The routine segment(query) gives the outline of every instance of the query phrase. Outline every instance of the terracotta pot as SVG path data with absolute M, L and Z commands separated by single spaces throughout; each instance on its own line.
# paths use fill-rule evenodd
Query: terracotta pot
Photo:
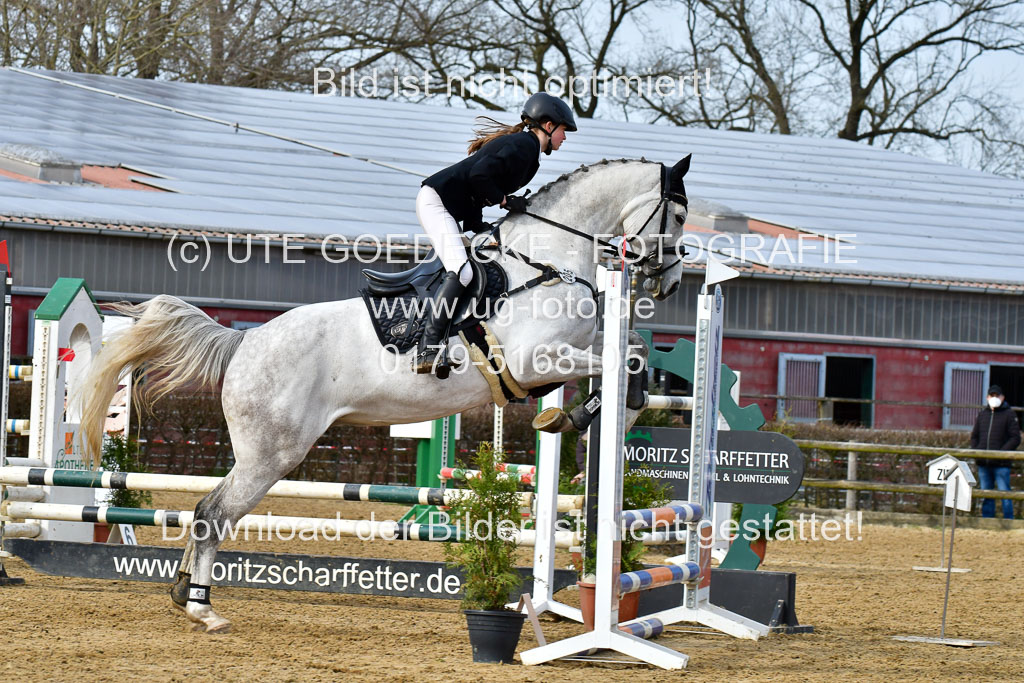
M 585 629 L 591 632 L 594 628 L 595 598 L 595 584 L 577 581 L 580 593 L 580 603 Z M 625 594 L 619 601 L 619 622 L 629 621 L 638 617 L 640 592 Z
M 591 632 L 594 628 L 595 592 L 596 584 L 577 581 L 577 585 L 580 593 L 580 605 L 583 618 L 583 622 L 586 630 Z
M 620 599 L 618 612 L 619 618 L 619 622 L 625 622 L 637 618 L 639 609 L 640 591 L 625 594 Z

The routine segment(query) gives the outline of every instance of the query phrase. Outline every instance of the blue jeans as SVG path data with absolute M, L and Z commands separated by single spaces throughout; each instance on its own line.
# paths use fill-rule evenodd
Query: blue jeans
M 1010 466 L 986 466 L 978 465 L 979 489 L 991 489 L 995 488 L 1002 491 L 1010 491 Z M 995 499 L 985 498 L 981 504 L 982 517 L 995 517 Z M 1008 499 L 1002 499 L 1002 512 L 1005 519 L 1014 519 L 1013 501 Z

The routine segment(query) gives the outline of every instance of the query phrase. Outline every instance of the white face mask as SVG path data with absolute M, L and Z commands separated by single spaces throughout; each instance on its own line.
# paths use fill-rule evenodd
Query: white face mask
M 1004 400 L 999 397 L 995 396 L 991 396 L 987 398 L 988 404 L 993 410 L 999 408 Z

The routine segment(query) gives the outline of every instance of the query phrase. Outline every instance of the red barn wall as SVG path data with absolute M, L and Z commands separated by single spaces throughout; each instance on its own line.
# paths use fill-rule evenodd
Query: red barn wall
M 1024 354 L 1011 354 L 833 343 L 803 343 L 790 341 L 732 338 L 726 336 L 723 345 L 723 360 L 730 368 L 742 372 L 741 395 L 770 395 L 778 393 L 779 353 L 870 355 L 875 358 L 875 400 L 932 402 L 941 403 L 943 399 L 945 364 L 950 361 L 974 363 L 1024 364 Z M 940 429 L 942 425 L 942 409 L 937 407 L 876 405 L 873 427 L 884 429 Z M 745 400 L 741 404 L 758 403 L 765 417 L 770 419 L 776 415 L 777 401 L 770 399 Z M 656 343 L 671 344 L 675 336 L 658 334 L 655 338 Z
M 779 353 L 871 355 L 875 358 L 875 400 L 942 402 L 945 363 L 949 361 L 1004 364 L 1024 364 L 1024 354 L 1011 354 L 850 344 L 733 338 L 727 336 L 724 341 L 724 361 L 732 369 L 742 372 L 741 394 L 746 395 L 769 395 L 778 393 Z M 896 429 L 940 429 L 942 424 L 941 408 L 935 407 L 878 405 L 875 409 L 874 427 Z M 43 297 L 15 296 L 12 337 L 12 356 L 28 356 L 28 311 L 39 306 Z M 211 307 L 203 307 L 204 311 L 229 328 L 234 321 L 266 322 L 280 315 L 281 311 Z M 778 404 L 773 398 L 753 401 L 759 404 L 766 418 L 773 418 Z M 654 339 L 659 345 L 675 343 L 676 335 L 657 334 Z M 746 405 L 752 401 L 747 398 L 740 403 Z

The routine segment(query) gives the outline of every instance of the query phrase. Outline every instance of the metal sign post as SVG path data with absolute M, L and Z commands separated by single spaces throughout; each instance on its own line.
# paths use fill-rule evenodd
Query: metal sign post
M 927 463 L 928 473 L 927 483 L 944 485 L 952 472 L 956 469 L 959 462 L 955 457 L 949 454 L 945 454 Z M 940 563 L 936 566 L 913 566 L 914 571 L 967 573 L 972 570 L 965 568 L 949 568 L 946 564 L 945 539 L 946 519 L 946 505 L 942 504 L 942 511 L 940 557 Z
M 946 637 L 946 622 L 951 582 L 951 576 L 954 571 L 952 563 L 957 510 L 971 511 L 971 489 L 977 482 L 967 465 L 948 455 L 938 459 L 943 461 L 943 479 L 945 486 L 943 498 L 943 507 L 950 507 L 952 511 L 951 534 L 948 561 L 945 570 L 947 574 L 939 638 L 924 636 L 894 636 L 893 640 L 970 648 L 997 645 L 998 642 Z

